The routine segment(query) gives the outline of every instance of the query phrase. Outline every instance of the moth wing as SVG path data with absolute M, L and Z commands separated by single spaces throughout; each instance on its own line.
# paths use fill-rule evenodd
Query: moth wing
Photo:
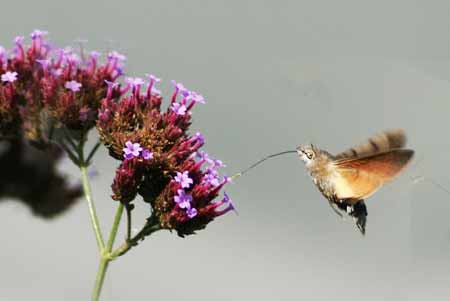
M 365 157 L 379 153 L 383 153 L 393 149 L 399 149 L 404 147 L 406 143 L 406 136 L 405 132 L 401 129 L 390 129 L 371 137 L 367 141 L 349 149 L 335 156 L 338 159 L 345 159 Z
M 336 168 L 337 178 L 335 190 L 337 198 L 341 199 L 358 200 L 367 198 L 375 192 L 385 183 L 391 180 L 405 168 L 412 158 L 414 153 L 412 150 L 404 149 L 397 149 L 386 152 L 360 158 L 336 160 L 333 163 Z

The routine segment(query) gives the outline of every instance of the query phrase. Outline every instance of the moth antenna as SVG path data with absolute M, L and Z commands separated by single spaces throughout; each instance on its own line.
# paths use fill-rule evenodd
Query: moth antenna
M 422 161 L 423 163 L 424 158 L 422 155 L 417 161 L 414 167 L 412 168 L 420 168 L 421 172 L 421 174 L 417 176 L 413 177 L 411 177 L 412 184 L 416 184 L 423 181 L 427 181 L 428 182 L 439 189 L 440 190 L 450 195 L 450 190 L 438 182 L 434 179 L 430 177 L 425 175 L 424 172 L 423 168 L 421 165 Z
M 259 160 L 247 168 L 240 172 L 236 174 L 231 177 L 233 179 L 237 178 L 241 176 L 257 166 L 263 162 L 269 159 L 274 157 L 279 156 L 286 154 L 293 153 L 297 153 L 297 151 L 295 150 L 287 150 L 289 151 L 285 151 L 269 155 Z

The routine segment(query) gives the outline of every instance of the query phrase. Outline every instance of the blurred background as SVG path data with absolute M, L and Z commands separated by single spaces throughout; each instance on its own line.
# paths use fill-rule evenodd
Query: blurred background
M 60 46 L 73 45 L 80 39 L 88 39 L 87 48 L 104 52 L 115 49 L 127 55 L 126 73 L 135 77 L 153 72 L 163 78 L 162 89 L 165 96 L 171 91 L 170 80 L 175 79 L 207 97 L 207 105 L 195 107 L 192 132 L 201 131 L 206 137 L 206 151 L 227 163 L 225 173 L 231 175 L 266 155 L 311 142 L 335 154 L 385 128 L 403 127 L 409 135 L 409 146 L 417 151 L 414 162 L 404 174 L 366 201 L 369 213 L 366 237 L 362 238 L 351 220 L 342 221 L 334 214 L 307 175 L 301 162 L 293 155 L 274 159 L 236 180 L 227 190 L 238 208 L 239 215 L 229 214 L 218 219 L 196 235 L 182 239 L 168 232 L 159 232 L 110 266 L 101 300 L 372 300 L 447 300 L 450 293 L 450 195 L 431 181 L 449 188 L 450 142 L 446 134 L 450 124 L 450 3 L 442 1 L 198 1 L 60 1 L 43 0 L 39 1 L 9 1 L 2 4 L 0 44 L 9 48 L 15 35 L 26 35 L 36 28 L 49 31 L 49 38 Z M 82 200 L 70 210 L 51 220 L 36 218 L 22 203 L 4 200 L 0 204 L 1 247 L 0 256 L 0 300 L 89 300 L 98 263 L 96 243 L 90 224 L 86 203 Z M 107 156 L 103 148 L 97 156 L 95 166 L 99 174 L 92 182 L 96 204 L 104 232 L 108 231 L 117 205 L 110 199 L 110 188 L 117 162 Z M 136 228 L 148 214 L 147 207 L 139 205 L 134 219 Z M 78 171 L 66 162 L 62 167 L 77 183 Z M 118 243 L 124 238 L 123 232 L 118 235 Z

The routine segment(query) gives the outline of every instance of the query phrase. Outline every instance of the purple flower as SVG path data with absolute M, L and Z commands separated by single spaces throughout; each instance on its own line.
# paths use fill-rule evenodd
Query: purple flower
M 224 193 L 224 197 L 223 202 L 229 207 L 225 210 L 232 210 L 236 212 L 237 215 L 237 212 L 232 200 L 231 199 L 225 191 Z
M 47 70 L 48 67 L 51 63 L 52 62 L 48 59 L 41 59 L 43 60 L 37 59 L 39 60 L 36 60 L 42 67 L 44 70 Z
M 37 29 L 33 31 L 30 35 L 31 39 L 34 39 L 32 40 L 39 38 L 48 34 L 48 32 L 46 31 L 42 31 Z
M 75 92 L 79 91 L 82 85 L 83 84 L 76 82 L 78 81 L 72 80 L 71 81 L 67 81 L 65 84 L 65 88 L 66 88 L 74 92 Z
M 187 209 L 189 210 L 191 207 L 192 197 L 190 194 L 186 194 L 186 192 L 182 189 L 180 189 L 176 192 L 178 192 L 178 195 L 174 196 L 174 200 L 175 202 L 180 208 Z
M 174 86 L 176 91 L 181 93 L 182 95 L 187 96 L 184 94 L 189 93 L 188 89 L 186 88 L 185 87 L 182 83 L 178 83 L 174 80 L 171 80 L 172 85 Z
M 146 75 L 149 79 L 149 81 L 154 83 L 158 83 L 162 80 L 161 79 L 152 74 L 146 74 Z
M 103 81 L 107 84 L 108 88 L 109 89 L 113 89 L 115 88 L 120 84 L 116 82 L 107 81 L 109 80 L 105 80 Z
M 191 95 L 190 95 L 192 100 L 196 103 L 198 103 L 205 104 L 206 102 L 205 103 L 205 98 L 200 94 L 196 93 L 195 91 L 191 91 Z
M 175 177 L 174 178 L 176 182 L 180 183 L 182 188 L 189 188 L 192 183 L 193 185 L 193 181 L 188 175 L 188 171 L 184 171 L 183 173 L 177 172 Z
M 185 115 L 187 110 L 186 106 L 178 103 L 173 103 L 171 107 L 172 111 L 176 113 L 176 114 L 181 116 Z
M 124 61 L 126 60 L 126 56 L 115 51 L 111 51 L 113 52 L 108 53 L 107 57 L 108 59 L 112 59 L 120 61 Z
M 133 157 L 137 157 L 139 156 L 141 151 L 143 150 L 140 144 L 138 143 L 132 143 L 131 141 L 127 141 L 125 144 L 126 147 L 123 148 L 124 154 L 124 158 L 127 159 L 132 159 Z
M 197 215 L 198 214 L 197 209 L 193 208 L 189 208 L 186 212 L 188 217 L 191 219 Z
M 199 132 L 197 132 L 194 136 L 195 141 L 196 141 L 203 145 L 205 141 L 205 139 L 203 135 Z
M 142 152 L 142 156 L 145 160 L 149 160 L 153 158 L 153 153 L 147 149 L 143 149 Z
M 220 167 L 224 167 L 225 166 L 221 160 L 217 159 L 211 159 L 207 160 L 210 165 L 211 168 L 216 169 Z
M 15 44 L 18 46 L 22 46 L 24 39 L 24 37 L 22 36 L 16 36 L 14 39 Z
M 64 55 L 64 60 L 70 65 L 77 65 L 79 64 L 81 60 L 80 59 L 76 53 L 73 53 L 71 49 L 66 49 Z
M 201 160 L 209 161 L 210 159 L 209 160 L 209 155 L 204 151 L 198 151 L 200 152 L 196 152 L 196 156 Z
M 125 79 L 125 82 L 131 86 L 134 87 L 139 87 L 144 84 L 144 83 L 143 79 L 137 77 L 135 78 L 134 78 L 129 77 Z
M 217 186 L 220 184 L 219 177 L 219 176 L 216 170 L 209 168 L 211 169 L 208 169 L 206 174 L 205 174 L 203 178 L 203 182 L 209 184 L 213 186 Z
M 97 60 L 101 55 L 101 53 L 97 51 L 91 51 L 90 53 L 90 57 L 93 59 Z
M 5 82 L 9 82 L 12 83 L 17 80 L 17 76 L 18 74 L 17 72 L 13 72 L 7 71 L 5 74 L 1 75 L 1 81 Z
M 225 183 L 231 183 L 233 181 L 233 177 L 231 177 L 224 175 L 223 179 Z

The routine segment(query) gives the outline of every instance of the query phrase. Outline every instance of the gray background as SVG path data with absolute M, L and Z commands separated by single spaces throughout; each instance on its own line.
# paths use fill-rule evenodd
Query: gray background
M 102 50 L 114 47 L 128 56 L 126 72 L 140 76 L 150 71 L 165 79 L 161 89 L 168 94 L 170 79 L 175 79 L 205 95 L 209 103 L 195 109 L 193 130 L 200 130 L 207 138 L 206 150 L 227 162 L 226 173 L 232 174 L 265 155 L 311 142 L 332 152 L 337 152 L 384 128 L 403 127 L 408 131 L 410 146 L 417 151 L 416 161 L 405 174 L 367 201 L 369 213 L 367 236 L 362 238 L 350 220 L 342 221 L 337 218 L 307 176 L 301 163 L 295 156 L 274 159 L 240 179 L 227 189 L 238 207 L 239 215 L 230 214 L 218 219 L 198 235 L 182 239 L 167 232 L 160 232 L 110 266 L 102 300 L 382 300 L 447 300 L 450 292 L 450 195 L 429 182 L 431 178 L 449 188 L 450 139 L 446 136 L 450 109 L 450 5 L 445 1 L 222 1 L 42 1 L 6 1 L 2 3 L 0 44 L 9 45 L 16 34 L 27 34 L 34 28 L 49 30 L 51 39 L 61 45 L 69 44 L 78 38 L 89 39 L 88 48 Z M 89 298 L 97 266 L 96 246 L 84 201 L 62 216 L 50 221 L 32 218 L 28 209 L 15 202 L 1 202 L 0 300 L 85 300 Z M 110 227 L 115 207 L 109 197 L 115 162 L 103 152 L 97 156 L 96 166 L 101 174 L 93 182 L 96 201 L 104 232 Z M 142 221 L 148 209 L 140 205 L 141 212 L 135 220 Z

